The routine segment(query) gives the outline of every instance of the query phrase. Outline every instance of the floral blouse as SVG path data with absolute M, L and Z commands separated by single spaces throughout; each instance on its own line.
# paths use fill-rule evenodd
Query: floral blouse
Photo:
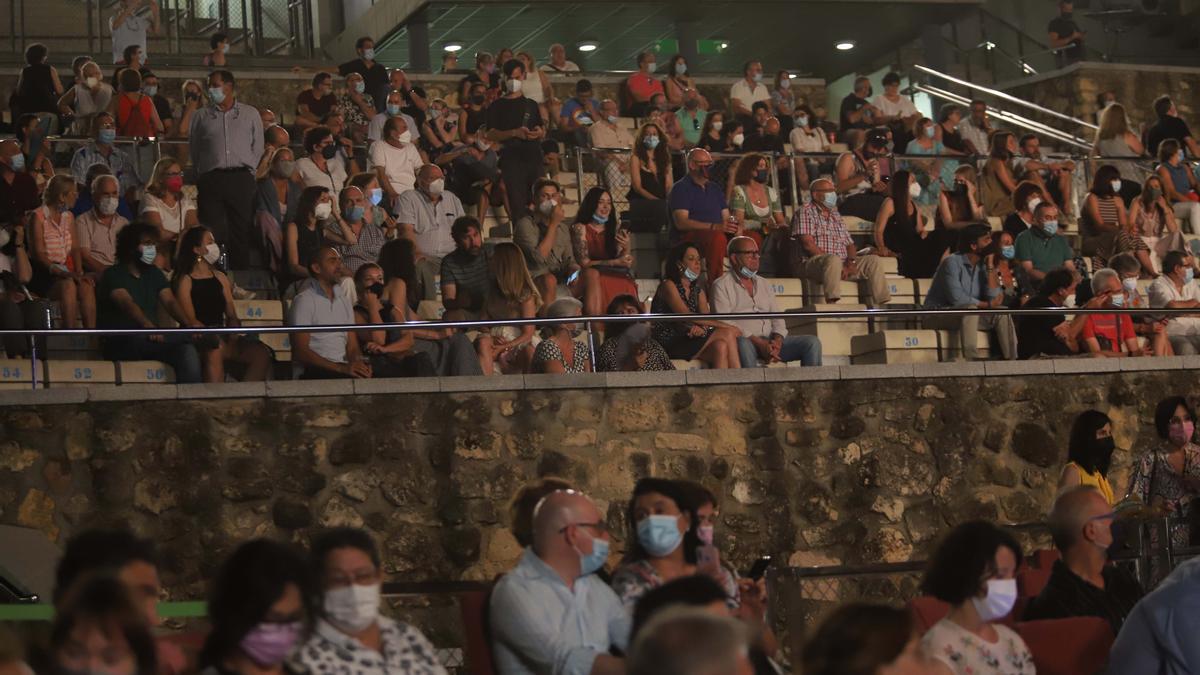
M 578 341 L 573 341 L 574 349 L 574 364 L 568 364 L 561 349 L 553 339 L 547 339 L 540 342 L 535 350 L 533 361 L 536 373 L 543 363 L 551 361 L 556 361 L 562 364 L 566 373 L 583 373 L 590 372 L 590 362 L 588 346 Z
M 1200 489 L 1200 447 L 1190 442 L 1184 448 L 1184 459 L 1183 472 L 1179 473 L 1169 464 L 1166 452 L 1160 449 L 1145 453 L 1132 471 L 1129 493 L 1137 496 L 1148 506 L 1161 501 L 1186 521 L 1190 521 L 1194 500 Z M 1176 548 L 1186 547 L 1189 543 L 1189 528 L 1187 524 L 1178 524 L 1171 527 L 1171 543 Z M 1151 547 L 1157 547 L 1157 530 L 1151 528 Z M 1152 572 L 1152 577 L 1158 575 Z
M 649 591 L 662 586 L 665 582 L 647 559 L 629 562 L 623 562 L 615 571 L 612 578 L 612 587 L 626 608 L 631 612 L 637 601 Z M 727 605 L 735 609 L 741 604 L 737 581 L 732 572 L 722 566 L 720 572 L 722 578 L 718 581 L 727 594 Z
M 647 357 L 644 365 L 638 368 L 638 372 L 659 371 L 670 371 L 675 370 L 675 366 L 661 345 L 652 338 L 648 338 L 645 343 Z M 605 340 L 597 351 L 597 370 L 601 372 L 616 372 L 626 370 L 618 360 L 618 337 Z
M 997 643 L 989 643 L 958 625 L 947 619 L 943 619 L 927 631 L 922 640 L 926 654 L 948 666 L 955 675 L 1034 675 L 1036 671 L 1032 656 L 1027 646 L 1016 632 L 1004 625 L 992 624 L 999 637 Z
M 378 617 L 381 634 L 382 653 L 371 650 L 325 621 L 319 621 L 313 634 L 308 641 L 293 653 L 289 664 L 295 672 L 352 675 L 391 673 L 406 675 L 446 675 L 447 671 L 438 661 L 433 645 L 420 631 L 408 624 Z

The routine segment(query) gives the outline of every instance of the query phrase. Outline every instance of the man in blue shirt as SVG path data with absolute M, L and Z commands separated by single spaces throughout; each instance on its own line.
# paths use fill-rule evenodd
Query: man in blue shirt
M 736 222 L 731 222 L 723 187 L 712 180 L 713 159 L 707 150 L 696 148 L 688 153 L 688 174 L 674 184 L 668 195 L 668 206 L 672 218 L 671 239 L 672 245 L 682 240 L 696 243 L 707 263 L 707 274 L 710 282 L 723 274 L 728 237 L 737 232 Z
M 955 308 L 970 309 L 994 309 L 1002 306 L 1003 298 L 999 285 L 1000 281 L 995 263 L 996 253 L 992 250 L 992 233 L 987 225 L 977 223 L 966 226 L 960 233 L 959 252 L 942 260 L 935 274 L 931 287 L 924 300 L 925 309 Z M 1004 358 L 1010 360 L 1016 358 L 1016 341 L 1014 324 L 1010 315 L 991 314 L 987 315 L 957 315 L 927 318 L 924 322 L 928 328 L 958 331 L 962 355 L 967 360 L 977 360 L 976 331 L 994 331 Z
M 610 542 L 603 516 L 591 500 L 576 491 L 557 491 L 545 497 L 534 510 L 533 547 L 526 549 L 518 565 L 498 582 L 491 596 L 489 616 L 496 667 L 501 675 L 549 674 L 560 675 L 619 674 L 625 672 L 624 660 L 608 653 L 611 648 L 627 650 L 631 622 L 614 591 L 593 573 L 605 564 Z
M 1108 672 L 1114 674 L 1137 673 L 1154 673 L 1166 675 L 1183 675 L 1197 672 L 1200 668 L 1200 641 L 1196 640 L 1200 610 L 1200 558 L 1194 558 L 1181 564 L 1159 586 L 1136 605 L 1126 620 L 1111 649 Z

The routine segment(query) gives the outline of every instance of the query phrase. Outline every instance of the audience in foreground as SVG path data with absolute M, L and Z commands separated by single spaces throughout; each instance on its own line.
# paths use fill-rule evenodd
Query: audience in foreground
M 1138 603 L 1129 614 L 1111 649 L 1107 673 L 1114 675 L 1129 673 L 1162 673 L 1170 675 L 1181 675 L 1194 672 L 1200 665 L 1200 641 L 1195 639 L 1200 627 L 1196 608 L 1200 600 L 1200 558 L 1194 558 L 1182 563 L 1149 594 Z
M 666 610 L 647 624 L 632 647 L 629 660 L 629 675 L 751 675 L 754 671 L 748 657 L 749 641 L 746 628 L 734 619 L 716 616 L 702 608 L 677 607 Z
M 801 657 L 801 671 L 806 675 L 930 675 L 936 672 L 933 660 L 927 654 L 909 609 L 863 603 L 848 603 L 834 610 L 818 625 L 806 642 Z

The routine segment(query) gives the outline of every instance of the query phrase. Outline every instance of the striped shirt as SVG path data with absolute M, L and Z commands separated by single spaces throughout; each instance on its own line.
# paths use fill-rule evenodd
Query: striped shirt
M 489 286 L 489 269 L 488 264 L 492 250 L 490 246 L 485 245 L 482 254 L 473 257 L 459 248 L 442 258 L 440 274 L 442 286 L 453 283 L 456 287 L 456 297 L 460 296 L 465 290 L 472 300 L 472 306 L 465 309 L 475 312 L 480 311 Z
M 356 244 L 339 246 L 336 248 L 342 257 L 343 262 L 353 275 L 358 268 L 364 264 L 377 262 L 380 250 L 386 241 L 385 233 L 380 227 L 372 223 L 363 223 L 358 233 Z
M 73 218 L 68 210 L 59 213 L 56 220 L 53 210 L 48 206 L 42 206 L 43 223 L 42 236 L 48 259 L 54 264 L 65 264 L 73 246 L 72 222 Z
M 820 208 L 814 202 L 810 202 L 800 209 L 793 218 L 791 233 L 794 238 L 806 235 L 812 236 L 821 253 L 835 255 L 844 261 L 847 257 L 847 246 L 853 242 L 837 210 Z

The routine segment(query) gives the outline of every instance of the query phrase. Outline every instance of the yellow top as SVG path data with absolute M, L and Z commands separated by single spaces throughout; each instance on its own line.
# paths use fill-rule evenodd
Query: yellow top
M 1070 462 L 1065 466 L 1074 468 L 1079 472 L 1081 485 L 1086 485 L 1096 488 L 1105 498 L 1110 505 L 1114 504 L 1114 495 L 1111 486 L 1105 477 L 1097 471 L 1090 474 L 1086 472 L 1076 462 Z

